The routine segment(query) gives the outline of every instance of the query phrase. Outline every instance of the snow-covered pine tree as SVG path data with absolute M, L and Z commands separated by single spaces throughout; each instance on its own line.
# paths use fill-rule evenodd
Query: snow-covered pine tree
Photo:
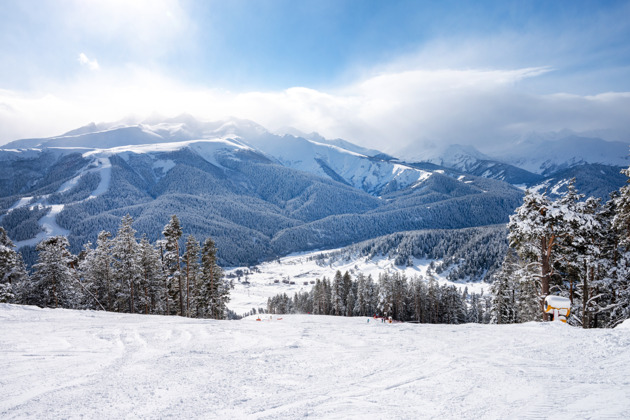
M 539 265 L 535 262 L 526 262 L 519 258 L 517 266 L 514 273 L 514 277 L 516 284 L 516 322 L 520 323 L 534 321 L 539 321 L 543 319 L 539 301 L 540 297 L 541 284 L 541 280 L 539 275 L 540 271 Z
M 518 285 L 515 281 L 518 264 L 518 257 L 513 249 L 508 249 L 501 268 L 495 277 L 490 289 L 492 296 L 492 315 L 491 322 L 499 324 L 507 324 L 516 322 L 517 316 L 517 306 L 516 301 L 517 297 Z
M 428 313 L 427 320 L 428 323 L 434 323 L 434 324 L 439 322 L 440 309 L 440 297 L 441 295 L 439 286 L 431 270 L 427 270 L 426 274 L 428 279 L 427 298 Z
M 181 271 L 181 261 L 179 245 L 179 240 L 183 233 L 178 219 L 176 215 L 172 215 L 168 224 L 164 227 L 163 234 L 165 238 L 165 246 L 163 258 L 169 280 L 169 295 L 173 302 L 178 302 L 177 315 L 185 315 L 184 300 L 185 302 L 185 291 L 183 283 L 183 277 Z
M 190 317 L 192 313 L 196 313 L 197 291 L 196 287 L 197 283 L 197 279 L 200 273 L 200 269 L 199 258 L 201 249 L 199 243 L 193 235 L 189 235 L 187 239 L 184 257 L 186 285 L 186 316 Z
M 381 314 L 385 317 L 394 316 L 394 297 L 393 282 L 390 277 L 388 273 L 384 272 L 384 273 L 379 274 L 378 289 L 378 309 Z
M 414 320 L 421 323 L 427 323 L 428 313 L 427 286 L 425 282 L 421 276 L 416 276 L 411 280 L 409 288 L 410 295 L 411 309 L 412 316 Z
M 68 250 L 69 244 L 67 238 L 63 236 L 53 236 L 43 240 L 37 245 L 38 257 L 37 263 L 33 267 L 34 271 L 27 289 L 25 303 L 46 307 L 59 308 L 73 308 L 78 306 L 81 296 L 77 288 L 78 277 L 76 271 L 70 266 L 75 257 Z
M 345 316 L 346 316 L 350 317 L 354 315 L 354 310 L 356 298 L 355 299 L 355 294 L 352 287 L 350 287 L 346 299 L 346 311 Z
M 624 174 L 629 178 L 624 186 L 620 188 L 619 192 L 614 198 L 615 213 L 612 222 L 612 228 L 617 235 L 618 245 L 618 253 L 616 256 L 616 272 L 614 273 L 615 283 L 615 293 L 614 297 L 616 306 L 612 309 L 610 317 L 609 325 L 613 327 L 630 318 L 630 167 L 621 171 Z
M 469 307 L 467 313 L 467 322 L 472 323 L 481 323 L 482 319 L 482 310 L 480 300 L 480 295 L 476 293 L 470 293 L 470 302 Z
M 28 280 L 28 275 L 20 254 L 15 251 L 13 243 L 2 226 L 0 228 L 0 303 L 10 303 L 17 300 L 19 303 L 19 290 Z
M 129 214 L 122 218 L 120 227 L 112 243 L 112 273 L 114 281 L 114 290 L 116 298 L 114 305 L 116 311 L 135 313 L 139 311 L 138 296 L 141 280 L 141 270 L 139 248 L 135 235 L 136 231 L 132 227 L 133 219 Z
M 230 291 L 233 286 L 231 281 L 224 279 L 222 269 L 217 265 L 216 247 L 214 242 L 211 238 L 207 238 L 202 249 L 202 260 L 201 271 L 197 288 L 198 292 L 198 305 L 197 309 L 201 316 L 217 319 L 224 319 L 226 314 L 227 309 L 226 305 L 229 301 L 229 295 Z
M 454 286 L 446 286 L 443 297 L 444 297 L 443 305 L 445 309 L 445 318 L 442 322 L 449 324 L 460 324 L 466 322 L 466 311 L 462 297 L 457 287 L 453 285 Z
M 343 275 L 342 279 L 341 288 L 341 293 L 343 300 L 343 305 L 344 311 L 341 315 L 352 316 L 348 313 L 352 314 L 353 309 L 354 307 L 354 303 L 355 295 L 352 296 L 353 302 L 350 304 L 348 300 L 350 296 L 351 292 L 353 292 L 353 282 L 350 274 L 347 270 Z
M 598 307 L 597 300 L 602 296 L 594 293 L 599 283 L 604 280 L 607 272 L 607 263 L 603 261 L 603 234 L 604 228 L 598 215 L 600 204 L 598 199 L 589 198 L 586 202 L 576 201 L 582 198 L 570 188 L 566 195 L 559 202 L 567 208 L 565 226 L 568 235 L 562 241 L 559 251 L 563 254 L 566 267 L 572 283 L 574 276 L 577 280 L 575 287 L 571 282 L 568 291 L 561 287 L 561 293 L 570 296 L 573 302 L 573 317 L 585 328 L 591 327 L 593 319 Z
M 321 280 L 317 277 L 315 284 L 311 290 L 311 292 L 313 295 L 313 314 L 320 315 L 325 315 L 325 293 L 323 284 Z
M 115 296 L 112 272 L 111 239 L 111 233 L 106 231 L 101 231 L 98 235 L 96 248 L 92 249 L 91 244 L 87 244 L 85 248 L 85 257 L 79 262 L 79 273 L 89 293 L 84 296 L 85 300 L 85 307 L 93 309 L 100 309 L 101 306 L 108 311 L 114 311 Z
M 542 307 L 543 299 L 549 294 L 554 262 L 554 251 L 558 244 L 558 237 L 564 235 L 563 210 L 543 194 L 528 190 L 523 200 L 523 204 L 515 210 L 515 214 L 511 216 L 508 225 L 509 233 L 508 237 L 511 247 L 516 249 L 522 259 L 527 262 L 536 262 L 539 267 L 539 274 L 541 281 L 541 289 L 537 300 L 542 314 Z M 549 317 L 544 313 L 543 317 L 546 321 Z
M 139 244 L 139 260 L 141 275 L 139 298 L 140 308 L 146 314 L 161 314 L 165 313 L 165 306 L 164 304 L 166 291 L 164 287 L 164 273 L 162 267 L 159 253 L 151 244 L 144 235 Z
M 372 315 L 370 306 L 371 296 L 371 291 L 367 279 L 363 273 L 359 273 L 356 280 L 357 286 L 357 296 L 356 296 L 354 312 L 360 316 L 368 316 Z
M 338 269 L 332 281 L 331 289 L 331 293 L 332 315 L 345 315 L 345 306 L 344 302 L 345 298 L 344 293 L 344 281 L 341 273 Z

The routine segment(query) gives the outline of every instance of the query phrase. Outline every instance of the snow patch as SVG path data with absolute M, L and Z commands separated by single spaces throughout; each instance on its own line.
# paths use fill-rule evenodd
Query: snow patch
M 176 165 L 174 161 L 169 159 L 167 160 L 156 160 L 153 164 L 152 166 L 154 170 L 159 169 L 164 176 L 168 171 L 170 171 Z
M 16 203 L 7 210 L 7 212 L 9 212 L 13 210 L 18 208 L 23 207 L 29 204 L 33 198 L 34 197 L 30 196 L 28 197 L 23 197 L 19 199 Z
M 18 249 L 24 246 L 34 246 L 44 239 L 48 237 L 60 235 L 65 236 L 69 235 L 69 231 L 59 226 L 56 221 L 56 217 L 64 208 L 63 203 L 58 205 L 53 205 L 49 206 L 50 209 L 48 213 L 39 220 L 39 224 L 45 231 L 40 232 L 33 238 L 17 242 L 15 245 Z

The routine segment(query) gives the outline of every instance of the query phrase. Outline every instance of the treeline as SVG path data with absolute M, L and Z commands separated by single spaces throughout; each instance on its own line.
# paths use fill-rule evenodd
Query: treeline
M 354 280 L 348 272 L 342 275 L 338 270 L 333 279 L 317 279 L 311 291 L 295 293 L 292 298 L 285 294 L 279 294 L 268 299 L 267 312 L 276 314 L 311 313 L 321 315 L 352 316 L 372 316 L 391 317 L 395 320 L 438 324 L 489 323 L 491 319 L 491 297 L 459 290 L 456 286 L 439 285 L 429 270 L 426 279 L 421 276 L 415 276 L 409 280 L 403 273 L 381 273 L 376 282 L 371 275 L 367 276 L 360 272 Z
M 133 218 L 128 215 L 123 217 L 116 236 L 106 231 L 100 232 L 96 244 L 87 243 L 77 256 L 70 253 L 67 237 L 57 236 L 44 239 L 37 246 L 37 263 L 32 266 L 32 273 L 28 273 L 20 255 L 14 249 L 14 245 L 4 229 L 0 226 L 0 302 L 36 305 L 42 307 L 103 310 L 117 312 L 172 315 L 192 317 L 222 319 L 234 315 L 227 310 L 232 282 L 224 277 L 221 269 L 217 263 L 217 250 L 213 240 L 207 237 L 202 246 L 192 234 L 187 237 L 183 248 L 179 247 L 183 233 L 177 216 L 173 215 L 162 231 L 163 238 L 151 244 L 144 235 L 139 241 L 132 226 Z
M 572 304 L 569 323 L 587 328 L 604 327 L 614 327 L 630 317 L 630 183 L 613 193 L 608 201 L 603 204 L 599 198 L 586 198 L 577 192 L 573 180 L 569 183 L 566 193 L 554 200 L 543 194 L 533 191 L 528 191 L 521 206 L 517 208 L 508 225 L 510 249 L 493 283 L 493 320 L 498 323 L 512 323 L 547 319 L 548 315 L 543 313 L 543 299 L 551 294 L 569 298 Z M 630 177 L 630 168 L 621 172 Z
M 441 264 L 434 264 L 435 274 L 445 274 L 449 281 L 482 281 L 490 283 L 494 274 L 499 270 L 508 248 L 507 231 L 505 225 L 488 226 L 459 229 L 438 229 L 400 232 L 361 242 L 331 253 L 317 255 L 312 258 L 321 266 L 329 265 L 340 261 L 349 261 L 363 257 L 371 259 L 383 256 L 393 261 L 397 266 L 414 266 L 414 259 L 441 260 Z

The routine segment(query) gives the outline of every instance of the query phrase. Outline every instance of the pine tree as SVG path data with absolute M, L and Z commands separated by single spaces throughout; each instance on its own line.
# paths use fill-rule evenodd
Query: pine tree
M 135 313 L 139 311 L 138 296 L 142 277 L 140 269 L 139 252 L 139 247 L 135 235 L 136 231 L 132 227 L 133 220 L 129 214 L 121 219 L 121 225 L 112 243 L 112 276 L 114 280 L 115 306 L 115 311 Z
M 528 190 L 523 200 L 523 204 L 515 210 L 515 214 L 510 217 L 510 221 L 508 225 L 510 246 L 516 249 L 522 259 L 526 261 L 536 261 L 540 268 L 541 289 L 539 293 L 538 301 L 541 312 L 543 300 L 550 292 L 550 284 L 553 273 L 555 248 L 558 244 L 558 238 L 565 234 L 563 221 L 564 215 L 563 209 L 558 206 L 544 195 Z M 548 316 L 544 313 L 543 318 L 547 320 Z
M 28 280 L 28 275 L 20 254 L 14 250 L 14 245 L 8 236 L 4 228 L 0 227 L 0 303 L 11 303 L 15 301 L 20 301 L 20 289 Z
M 67 238 L 60 236 L 54 236 L 43 240 L 37 245 L 38 261 L 33 267 L 34 271 L 27 292 L 26 303 L 45 307 L 60 308 L 73 308 L 77 306 L 81 297 L 77 289 L 78 278 L 75 270 L 70 267 L 75 258 L 67 249 L 69 245 Z
M 378 309 L 381 314 L 385 317 L 394 316 L 394 299 L 393 282 L 391 281 L 388 273 L 380 273 L 379 276 L 378 288 L 379 292 L 378 297 Z
M 336 273 L 331 286 L 331 293 L 332 315 L 345 315 L 345 301 L 344 290 L 345 290 L 343 277 L 339 269 Z
M 199 243 L 193 235 L 189 235 L 186 242 L 186 247 L 184 257 L 186 285 L 186 316 L 190 317 L 191 313 L 195 313 L 195 309 L 197 300 L 197 292 L 196 285 L 200 270 L 199 257 L 201 249 Z
M 353 314 L 352 313 L 354 306 L 354 301 L 355 297 L 353 293 L 353 282 L 351 276 L 347 270 L 342 277 L 341 288 L 340 292 L 342 297 L 343 303 L 343 311 L 342 315 L 351 316 L 347 313 Z M 350 297 L 352 298 L 352 302 L 348 302 Z
M 357 292 L 354 311 L 357 315 L 362 316 L 368 316 L 372 315 L 371 306 L 371 288 L 368 282 L 368 280 L 363 273 L 359 273 L 357 277 Z
M 178 219 L 176 215 L 172 215 L 168 224 L 164 227 L 163 234 L 165 238 L 164 262 L 169 279 L 170 292 L 169 294 L 173 301 L 179 303 L 179 307 L 177 311 L 177 315 L 185 315 L 184 300 L 185 291 L 183 283 L 183 277 L 181 271 L 181 262 L 179 244 L 179 240 L 183 233 Z
M 163 272 L 159 254 L 144 235 L 139 244 L 138 254 L 141 277 L 139 285 L 140 291 L 140 296 L 139 301 L 141 309 L 147 314 L 151 313 L 156 314 L 161 314 L 165 313 L 164 303 L 166 291 L 163 286 L 165 277 Z
M 518 283 L 515 282 L 516 272 L 518 268 L 518 257 L 513 249 L 509 249 L 504 259 L 501 269 L 495 277 L 490 289 L 492 294 L 492 322 L 499 324 L 507 324 L 516 322 L 517 318 L 517 306 L 516 302 L 518 289 Z
M 427 289 L 426 284 L 422 278 L 416 276 L 411 280 L 409 289 L 410 291 L 411 310 L 413 319 L 418 322 L 423 323 L 427 322 L 428 305 L 427 302 Z
M 534 321 L 539 321 L 543 319 L 539 301 L 541 288 L 538 263 L 529 263 L 519 259 L 518 264 L 514 273 L 514 277 L 517 282 L 516 293 L 516 318 L 519 323 Z
M 202 254 L 202 267 L 197 288 L 199 297 L 197 310 L 203 316 L 216 319 L 224 319 L 227 311 L 226 305 L 229 301 L 229 295 L 230 291 L 233 286 L 231 282 L 223 278 L 223 273 L 217 262 L 215 242 L 210 238 L 207 238 L 203 245 Z
M 90 293 L 85 296 L 86 300 L 85 305 L 86 308 L 95 309 L 103 308 L 108 311 L 113 311 L 114 307 L 115 298 L 112 269 L 111 245 L 112 247 L 111 233 L 102 230 L 98 235 L 97 244 L 95 249 L 91 249 L 91 244 L 88 243 L 85 248 L 85 256 L 79 264 L 79 273 L 82 278 L 86 288 Z

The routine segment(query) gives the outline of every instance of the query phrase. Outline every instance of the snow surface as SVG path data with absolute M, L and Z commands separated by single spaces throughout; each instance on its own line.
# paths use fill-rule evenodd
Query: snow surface
M 355 257 L 350 260 L 338 260 L 331 263 L 331 255 L 340 250 L 328 250 L 294 254 L 256 266 L 256 270 L 250 270 L 246 267 L 242 267 L 226 269 L 225 274 L 235 274 L 238 269 L 248 274 L 238 279 L 234 279 L 234 288 L 231 293 L 231 300 L 227 306 L 238 314 L 245 314 L 253 308 L 267 308 L 267 298 L 283 293 L 291 297 L 297 292 L 306 292 L 311 290 L 314 281 L 325 277 L 332 281 L 335 274 L 338 270 L 344 273 L 348 271 L 356 281 L 356 276 L 361 272 L 366 276 L 372 275 L 373 281 L 377 284 L 379 274 L 386 272 L 392 274 L 397 272 L 406 275 L 409 280 L 415 276 L 423 276 L 427 281 L 427 271 L 432 261 L 424 259 L 414 259 L 411 267 L 395 265 L 393 260 L 382 256 L 372 258 L 364 257 Z M 434 277 L 439 284 L 455 285 L 462 290 L 467 287 L 469 292 L 480 293 L 489 289 L 489 284 L 478 282 L 452 282 L 447 280 L 448 270 L 438 274 L 433 273 Z M 322 256 L 327 258 L 318 262 L 317 258 Z M 441 264 L 441 260 L 435 260 L 435 264 Z M 321 262 L 326 260 L 326 265 Z M 283 280 L 289 281 L 288 285 Z
M 42 309 L 34 307 L 0 304 L 0 417 L 4 419 L 25 418 L 201 418 L 208 419 L 383 418 L 499 419 L 518 418 L 630 418 L 630 350 L 630 329 L 585 330 L 558 323 L 531 323 L 516 325 L 459 325 L 385 324 L 372 319 L 299 315 L 236 321 L 195 320 L 178 317 L 132 315 L 100 312 Z

